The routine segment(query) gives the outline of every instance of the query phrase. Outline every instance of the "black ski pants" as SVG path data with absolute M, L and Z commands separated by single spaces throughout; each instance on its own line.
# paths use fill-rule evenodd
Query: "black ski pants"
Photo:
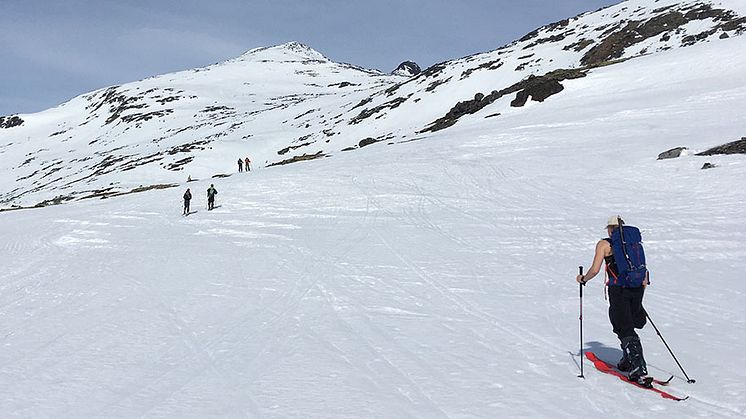
M 638 336 L 634 329 L 642 329 L 646 323 L 646 313 L 642 305 L 644 291 L 644 287 L 634 288 L 624 288 L 616 286 L 608 286 L 609 308 L 609 317 L 613 327 L 613 331 L 621 341 L 625 338 Z

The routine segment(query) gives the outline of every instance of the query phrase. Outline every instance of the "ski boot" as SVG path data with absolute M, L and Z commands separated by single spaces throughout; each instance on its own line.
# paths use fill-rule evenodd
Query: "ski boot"
M 621 346 L 623 355 L 621 359 L 619 361 L 616 366 L 619 371 L 624 372 L 628 372 L 632 369 L 632 365 L 630 363 L 626 353 L 624 350 L 624 346 Z
M 652 378 L 647 376 L 648 373 L 643 355 L 642 346 L 638 336 L 632 336 L 624 339 L 622 343 L 624 354 L 628 361 L 630 366 L 628 373 L 628 380 L 645 387 L 652 387 Z

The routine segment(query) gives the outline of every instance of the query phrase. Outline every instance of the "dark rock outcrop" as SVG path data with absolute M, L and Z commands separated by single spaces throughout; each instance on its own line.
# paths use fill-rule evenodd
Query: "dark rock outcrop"
M 460 117 L 469 114 L 473 114 L 506 95 L 518 92 L 517 97 L 511 102 L 511 106 L 517 107 L 525 105 L 529 97 L 536 101 L 542 102 L 552 95 L 558 93 L 564 89 L 560 82 L 567 79 L 574 79 L 586 76 L 588 70 L 580 69 L 559 69 L 541 76 L 531 76 L 505 89 L 492 91 L 488 96 L 478 92 L 472 100 L 459 102 L 444 116 L 438 119 L 419 132 L 433 132 L 447 128 L 455 124 Z
M 415 76 L 422 72 L 422 71 L 418 64 L 412 61 L 403 61 L 391 74 L 409 77 Z
M 709 169 L 717 167 L 717 166 L 709 162 L 706 162 L 701 168 L 701 170 Z
M 712 148 L 700 153 L 697 153 L 698 156 L 705 156 L 727 154 L 746 154 L 746 137 L 742 137 L 741 140 L 734 141 L 723 145 Z
M 388 109 L 394 109 L 406 101 L 411 95 L 404 97 L 398 97 L 394 99 L 384 103 L 380 105 L 369 109 L 367 108 L 362 111 L 356 116 L 350 119 L 350 125 L 354 125 L 359 123 L 375 114 Z
M 521 107 L 525 105 L 530 96 L 535 101 L 542 102 L 551 96 L 564 90 L 564 86 L 560 82 L 555 79 L 543 79 L 531 84 L 524 89 L 518 92 L 515 99 L 511 103 L 511 107 Z
M 581 64 L 586 65 L 593 65 L 622 57 L 626 48 L 667 31 L 673 30 L 687 23 L 687 20 L 682 13 L 672 11 L 653 18 L 646 22 L 632 21 L 610 34 L 598 44 L 591 48 L 581 59 Z
M 677 147 L 666 151 L 659 154 L 657 160 L 662 160 L 667 159 L 678 158 L 684 150 L 688 150 L 688 148 L 686 147 Z
M 272 163 L 267 165 L 267 167 L 282 165 L 284 165 L 301 161 L 313 160 L 314 159 L 326 157 L 326 153 L 325 155 L 322 150 L 318 152 L 313 154 L 304 154 L 299 156 L 295 156 L 289 159 L 286 159 L 278 162 Z
M 359 141 L 358 145 L 360 148 L 376 143 L 377 141 L 376 139 L 369 137 Z
M 6 128 L 10 128 L 22 125 L 25 121 L 16 115 L 12 116 L 0 116 L 0 129 Z
M 666 8 L 657 9 L 658 15 L 646 21 L 628 21 L 620 22 L 617 27 L 612 27 L 602 35 L 606 37 L 591 48 L 581 59 L 581 64 L 586 66 L 595 65 L 622 57 L 627 48 L 653 37 L 663 34 L 662 41 L 670 40 L 670 34 L 690 22 L 701 20 L 711 19 L 718 24 L 709 30 L 698 34 L 685 37 L 682 42 L 685 47 L 706 39 L 720 30 L 741 33 L 746 31 L 746 18 L 738 16 L 730 10 L 716 9 L 707 4 L 698 4 L 689 9 L 673 10 Z

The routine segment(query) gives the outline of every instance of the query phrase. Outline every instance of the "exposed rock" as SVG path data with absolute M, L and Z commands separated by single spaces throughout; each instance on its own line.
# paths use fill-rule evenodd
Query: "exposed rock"
M 690 46 L 695 44 L 698 42 L 705 40 L 710 36 L 714 34 L 718 30 L 713 28 L 707 31 L 702 32 L 696 35 L 691 35 L 687 36 L 682 39 L 682 46 Z
M 746 32 L 746 16 L 738 19 L 734 19 L 719 25 L 719 28 L 725 31 L 735 31 L 737 35 L 742 33 Z
M 717 167 L 717 166 L 709 162 L 706 162 L 701 168 L 701 170 L 709 169 Z
M 446 79 L 437 79 L 430 83 L 426 89 L 425 87 L 425 91 L 430 92 L 434 91 L 437 87 L 441 85 L 446 83 L 451 80 L 451 77 L 450 77 Z
M 524 89 L 518 92 L 515 99 L 511 103 L 511 107 L 521 107 L 525 105 L 530 96 L 535 101 L 542 102 L 549 97 L 564 90 L 563 85 L 558 81 L 554 79 L 547 79 L 545 80 L 541 80 L 531 84 Z
M 21 118 L 16 115 L 12 115 L 14 116 L 0 116 L 0 129 L 6 128 L 10 128 L 22 125 L 24 122 Z
M 591 39 L 582 39 L 572 44 L 563 47 L 563 50 L 567 51 L 572 49 L 573 51 L 578 52 L 582 51 L 584 49 L 595 42 Z
M 586 65 L 592 65 L 622 57 L 626 48 L 643 41 L 646 39 L 677 28 L 687 23 L 687 19 L 680 12 L 672 11 L 665 14 L 659 15 L 645 22 L 633 21 L 629 22 L 625 25 L 609 35 L 598 44 L 591 48 L 581 59 L 581 64 Z
M 741 140 L 734 141 L 717 147 L 712 148 L 703 152 L 696 154 L 702 156 L 716 155 L 725 154 L 746 154 L 746 137 L 742 137 Z
M 351 110 L 365 105 L 373 100 L 372 96 L 361 100 L 358 104 L 351 108 Z
M 558 42 L 564 40 L 566 36 L 572 33 L 572 31 L 568 31 L 568 32 L 560 34 L 554 35 L 536 40 L 536 41 L 525 46 L 523 49 L 529 49 L 541 44 L 552 42 Z
M 174 112 L 171 108 L 162 110 L 144 113 L 138 113 L 127 115 L 121 117 L 121 121 L 126 123 L 147 121 L 155 117 L 162 117 Z
M 657 160 L 660 160 L 676 158 L 680 157 L 683 151 L 689 149 L 686 147 L 677 147 L 666 151 L 659 154 Z
M 377 140 L 373 138 L 369 137 L 359 141 L 358 146 L 361 148 L 371 144 L 373 144 L 377 142 Z
M 410 77 L 415 76 L 421 73 L 422 71 L 418 64 L 412 61 L 403 61 L 392 73 L 393 75 L 397 75 L 406 77 Z
M 359 86 L 359 84 L 351 83 L 352 82 L 342 81 L 344 82 L 329 84 L 328 87 L 339 87 L 337 88 L 352 87 Z
M 746 18 L 739 18 L 731 10 L 715 9 L 706 4 L 698 4 L 690 10 L 674 11 L 667 8 L 657 9 L 660 14 L 646 21 L 636 21 L 622 22 L 605 33 L 605 38 L 587 52 L 581 60 L 581 65 L 592 65 L 622 57 L 627 48 L 653 37 L 663 34 L 662 40 L 670 39 L 670 33 L 692 21 L 711 19 L 719 24 L 710 30 L 694 35 L 686 36 L 682 45 L 687 46 L 705 39 L 719 30 L 741 32 L 746 31 Z
M 178 171 L 183 170 L 183 166 L 184 166 L 192 161 L 193 161 L 194 157 L 190 156 L 172 163 L 166 167 L 169 170 L 174 171 Z
M 393 109 L 397 107 L 401 104 L 405 102 L 411 95 L 405 97 L 398 97 L 390 101 L 384 103 L 376 107 L 369 109 L 366 108 L 357 115 L 350 120 L 350 124 L 352 125 L 360 123 L 363 120 L 373 115 L 386 109 Z
M 419 75 L 424 77 L 427 78 L 436 76 L 440 73 L 447 67 L 448 63 L 446 62 L 442 62 L 433 65 L 422 71 Z
M 314 154 L 304 154 L 300 156 L 295 156 L 289 159 L 283 160 L 279 162 L 272 163 L 267 165 L 267 167 L 275 166 L 280 165 L 284 165 L 296 162 L 316 159 L 319 158 L 326 157 L 322 150 Z
M 527 34 L 520 39 L 519 42 L 527 41 L 538 36 L 539 33 L 543 30 L 546 32 L 551 32 L 559 28 L 565 27 L 569 25 L 569 19 L 563 19 L 563 20 L 546 25 L 535 30 Z
M 491 70 L 495 70 L 501 67 L 504 63 L 499 59 L 496 60 L 488 61 L 476 67 L 470 68 L 463 72 L 461 78 L 462 80 L 468 77 L 475 71 L 484 69 Z
M 181 99 L 181 97 L 177 96 L 167 96 L 169 97 L 165 97 L 155 100 L 162 105 L 164 105 L 167 103 Z
M 316 112 L 319 109 L 311 109 L 301 114 L 294 117 L 295 120 L 299 119 L 312 113 Z
M 506 95 L 518 92 L 516 99 L 512 102 L 510 106 L 523 106 L 529 97 L 537 101 L 544 101 L 550 96 L 563 90 L 562 80 L 586 77 L 587 70 L 579 69 L 559 69 L 538 77 L 533 75 L 505 89 L 492 91 L 489 95 L 477 94 L 473 100 L 459 102 L 445 115 L 432 123 L 419 132 L 433 132 L 450 127 L 461 117 L 468 114 L 473 114 Z
M 40 208 L 52 205 L 58 205 L 64 202 L 74 199 L 72 196 L 64 196 L 60 195 L 52 199 L 48 200 L 46 200 L 38 203 L 33 207 Z
M 287 153 L 292 150 L 294 150 L 301 147 L 307 146 L 313 143 L 313 141 L 309 142 L 306 142 L 296 145 L 289 146 L 282 149 L 278 151 L 277 152 L 278 155 L 283 155 Z M 310 137 L 308 136 L 304 136 L 306 137 L 301 137 L 303 138 Z

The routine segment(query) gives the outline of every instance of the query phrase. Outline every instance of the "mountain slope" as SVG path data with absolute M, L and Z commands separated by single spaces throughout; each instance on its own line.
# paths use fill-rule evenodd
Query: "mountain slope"
M 659 151 L 682 144 L 698 150 L 743 134 L 746 117 L 741 111 L 746 92 L 745 56 L 746 37 L 735 37 L 597 69 L 584 78 L 566 81 L 566 91 L 543 104 L 531 103 L 499 118 L 468 118 L 423 140 L 341 154 L 324 160 L 193 183 L 195 215 L 180 217 L 181 190 L 154 190 L 115 199 L 76 202 L 39 210 L 1 213 L 0 292 L 2 350 L 0 354 L 0 409 L 6 417 L 581 417 L 742 417 L 746 411 L 746 373 L 737 366 L 746 330 L 742 273 L 746 267 L 744 215 L 746 160 L 740 155 L 654 160 Z M 691 397 L 676 404 L 585 367 L 586 380 L 579 380 L 577 265 L 588 263 L 607 217 L 618 212 L 643 231 L 653 282 L 645 297 L 646 308 L 696 384 L 688 385 L 650 326 L 640 331 L 652 374 L 675 375 L 670 391 Z M 621 354 L 608 321 L 601 280 L 593 280 L 584 291 L 585 347 L 612 361 Z M 204 211 L 204 190 L 213 181 L 220 192 L 216 211 Z M 704 171 L 699 169 L 706 160 L 719 167 Z
M 630 0 L 611 7 L 545 26 L 498 50 L 438 64 L 408 79 L 332 62 L 308 47 L 297 43 L 253 50 L 238 58 L 201 69 L 165 75 L 93 92 L 39 114 L 7 116 L 0 123 L 0 154 L 5 162 L 0 169 L 0 207 L 43 205 L 76 199 L 107 196 L 154 187 L 168 187 L 185 181 L 189 177 L 201 179 L 234 171 L 235 160 L 249 154 L 256 167 L 327 156 L 380 141 L 388 143 L 414 140 L 468 119 L 502 118 L 530 100 L 543 101 L 564 90 L 565 80 L 583 77 L 599 66 L 646 54 L 657 54 L 702 42 L 721 42 L 746 32 L 746 6 L 738 0 L 697 1 L 693 0 Z

